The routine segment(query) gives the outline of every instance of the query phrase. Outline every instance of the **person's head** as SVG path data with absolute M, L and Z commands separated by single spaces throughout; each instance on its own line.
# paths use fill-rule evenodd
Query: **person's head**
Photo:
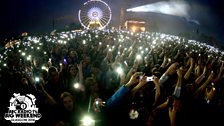
M 61 100 L 63 104 L 63 106 L 66 110 L 71 111 L 74 109 L 74 100 L 72 95 L 70 94 L 72 93 L 67 92 L 63 92 L 60 97 Z
M 58 81 L 59 77 L 59 74 L 57 68 L 53 66 L 51 66 L 48 71 L 48 76 L 51 81 Z
M 84 59 L 85 62 L 90 63 L 91 61 L 91 60 L 90 56 L 86 56 Z
M 77 57 L 77 52 L 73 50 L 72 49 L 69 53 L 69 57 L 72 58 L 72 59 Z
M 98 78 L 100 75 L 100 71 L 102 71 L 98 68 L 100 68 L 100 62 L 98 60 L 94 61 L 91 65 L 91 70 L 90 68 L 92 77 L 94 77 Z
M 158 68 L 156 67 L 154 67 L 151 71 L 152 75 L 154 75 L 158 77 L 162 76 L 161 75 L 161 73 L 160 73 Z
M 48 76 L 48 71 L 46 70 L 41 70 L 40 77 L 43 78 L 44 81 L 46 81 Z
M 75 75 L 77 72 L 77 70 L 75 66 L 73 65 L 69 65 L 68 70 L 70 76 L 75 76 Z
M 21 80 L 22 87 L 23 86 L 27 86 L 28 85 L 28 81 L 27 78 L 23 77 Z
M 91 77 L 87 77 L 89 78 L 86 78 L 85 83 L 85 87 L 86 85 L 87 90 L 97 92 L 99 89 L 98 84 L 95 78 Z

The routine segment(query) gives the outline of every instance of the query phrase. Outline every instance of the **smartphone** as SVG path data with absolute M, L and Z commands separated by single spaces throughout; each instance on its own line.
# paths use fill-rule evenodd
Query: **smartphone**
M 148 82 L 153 81 L 153 77 L 152 76 L 148 77 L 147 75 L 146 80 Z M 140 76 L 140 79 L 144 78 L 142 77 L 144 76 Z
M 153 81 L 153 77 L 151 76 L 149 77 L 147 77 L 146 80 L 147 82 L 152 81 Z
M 168 61 L 171 62 L 171 58 L 168 58 Z
M 211 74 L 214 75 L 214 71 L 212 69 Z
M 100 103 L 101 99 L 97 98 L 95 101 L 95 106 L 97 111 L 100 112 L 101 111 L 101 107 Z
M 67 61 L 64 57 L 63 62 L 66 66 L 67 65 Z
M 40 79 L 39 77 L 35 77 L 35 85 L 37 90 L 41 90 Z
M 40 78 L 39 77 L 35 77 L 35 81 L 37 84 L 40 80 Z
M 127 61 L 124 61 L 124 63 L 127 67 L 128 66 Z

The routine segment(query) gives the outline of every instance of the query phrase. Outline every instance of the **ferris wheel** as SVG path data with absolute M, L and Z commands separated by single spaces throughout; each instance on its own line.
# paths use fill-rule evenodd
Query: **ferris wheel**
M 110 23 L 112 15 L 110 7 L 109 8 L 108 4 L 101 0 L 90 0 L 86 2 L 85 2 L 79 11 L 78 16 L 80 22 L 83 27 L 87 29 L 104 29 Z

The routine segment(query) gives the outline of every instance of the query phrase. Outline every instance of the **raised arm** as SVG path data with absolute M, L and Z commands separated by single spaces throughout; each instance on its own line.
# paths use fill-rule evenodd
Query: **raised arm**
M 164 59 L 163 62 L 160 67 L 163 68 L 165 68 L 168 61 L 167 55 L 164 55 Z
M 177 71 L 178 79 L 174 90 L 173 95 L 177 98 L 181 97 L 180 96 L 181 91 L 182 79 L 182 74 L 183 70 L 181 66 Z
M 166 72 L 160 77 L 159 82 L 162 87 L 164 83 L 168 80 L 169 76 L 173 75 L 176 71 L 178 65 L 177 61 L 176 63 L 173 63 L 166 71 Z
M 215 79 L 214 78 L 214 82 L 217 82 L 221 77 L 223 70 L 224 64 L 223 60 L 222 62 L 219 70 L 219 72 Z
M 195 98 L 198 98 L 200 94 L 204 91 L 208 83 L 209 84 L 210 83 L 213 77 L 213 73 L 210 73 L 210 74 L 206 81 L 196 90 L 195 94 Z
M 146 79 L 147 77 L 143 75 L 142 80 L 141 78 L 139 82 L 131 91 L 132 96 L 134 96 L 138 90 L 142 88 L 147 82 Z
M 205 77 L 206 71 L 207 71 L 207 67 L 205 66 L 204 65 L 203 73 L 198 77 L 197 78 L 195 81 L 195 85 L 198 86 L 199 86 L 199 85 L 201 82 Z
M 160 86 L 158 77 L 154 76 L 153 77 L 153 82 L 155 85 L 156 92 L 155 93 L 155 102 L 154 100 L 153 106 L 155 106 L 158 102 L 161 94 L 160 90 Z
M 133 65 L 130 69 L 126 76 L 125 80 L 128 81 L 135 72 L 137 72 L 138 67 L 138 63 L 134 61 Z
M 170 125 L 171 126 L 175 126 L 175 121 L 176 123 L 175 119 L 176 121 L 176 114 L 177 112 L 180 108 L 180 100 L 178 99 L 174 99 L 172 106 L 171 106 L 167 109 L 169 109 Z
M 138 77 L 142 74 L 138 72 L 134 73 L 131 77 L 131 78 L 128 82 L 128 83 L 122 86 L 106 101 L 106 107 L 110 109 L 114 109 L 112 108 L 117 107 L 124 98 L 125 96 L 129 91 L 131 86 L 136 85 L 134 84 L 138 83 L 139 80 L 136 78 Z
M 82 84 L 83 84 L 84 81 L 83 76 L 82 62 L 81 61 L 78 65 L 77 63 L 78 73 L 79 83 Z
M 45 103 L 50 105 L 54 105 L 57 104 L 54 98 L 49 94 L 48 93 L 44 88 L 44 86 L 43 86 L 45 82 L 44 82 L 43 78 L 40 78 L 40 82 L 39 87 L 37 90 L 39 93 L 43 93 L 41 94 L 43 95 L 45 99 Z
M 188 59 L 190 60 L 190 66 L 188 70 L 184 76 L 185 80 L 188 80 L 192 71 L 192 70 L 194 66 L 194 62 L 193 58 Z

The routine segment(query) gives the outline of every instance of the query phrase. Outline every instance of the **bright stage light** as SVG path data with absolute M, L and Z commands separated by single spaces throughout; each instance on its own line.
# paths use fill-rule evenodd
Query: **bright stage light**
M 135 32 L 136 31 L 136 27 L 134 25 L 131 30 L 133 31 L 131 32 Z
M 184 1 L 160 1 L 162 2 L 158 2 L 141 6 L 136 7 L 127 9 L 128 12 L 151 12 L 163 14 L 176 16 L 185 18 L 188 22 L 192 22 L 196 24 L 200 25 L 200 24 L 197 20 L 191 19 L 189 13 L 190 9 L 191 9 L 189 4 Z
M 160 1 L 162 2 L 158 2 L 151 4 L 141 6 L 129 9 L 127 9 L 127 11 L 138 12 L 152 12 L 166 14 L 184 17 L 187 16 L 188 16 L 188 12 L 190 9 L 189 5 L 186 2 L 182 1 L 174 1 L 176 2 L 172 1 L 167 2 L 165 1 Z

